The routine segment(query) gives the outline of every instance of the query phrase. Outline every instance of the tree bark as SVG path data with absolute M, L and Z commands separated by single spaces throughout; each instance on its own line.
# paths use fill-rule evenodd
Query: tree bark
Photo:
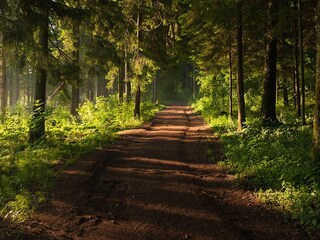
M 77 110 L 79 106 L 80 100 L 80 26 L 79 22 L 75 22 L 73 25 L 73 31 L 75 39 L 74 45 L 75 49 L 73 53 L 73 59 L 75 62 L 76 66 L 74 76 L 74 81 L 72 85 L 72 92 L 71 101 L 70 112 L 73 116 L 77 116 L 78 114 Z
M 8 85 L 9 99 L 9 105 L 12 106 L 14 105 L 14 77 L 15 79 L 14 70 L 14 66 L 11 62 L 10 67 L 9 69 L 8 67 L 8 72 L 9 74 L 7 76 Z
M 317 55 L 316 76 L 316 82 L 315 101 L 314 118 L 313 139 L 313 147 L 312 151 L 313 155 L 313 161 L 318 163 L 320 160 L 320 0 L 318 0 L 317 3 L 317 9 L 316 13 L 317 13 L 316 27 L 317 39 L 316 43 L 317 51 Z
M 141 91 L 140 84 L 138 84 L 135 96 L 135 101 L 134 116 L 135 118 L 139 118 L 141 113 L 140 112 L 141 96 Z
M 231 33 L 229 29 L 228 42 L 228 49 L 229 67 L 229 117 L 232 117 L 233 101 L 233 93 L 232 95 L 233 87 L 233 78 L 232 61 L 232 50 Z
M 277 23 L 277 0 L 269 0 L 269 27 L 268 34 L 266 38 L 267 44 L 266 48 L 265 67 L 265 77 L 263 91 L 262 106 L 261 111 L 262 109 L 262 117 L 264 122 L 273 121 L 278 121 L 276 114 L 276 96 L 277 74 L 276 66 L 277 60 L 277 38 L 274 33 L 275 27 Z
M 131 100 L 131 83 L 128 77 L 128 48 L 126 44 L 125 46 L 125 54 L 124 73 L 125 88 L 126 96 L 126 101 L 128 104 Z
M 48 52 L 48 44 L 49 32 L 48 26 L 49 20 L 48 15 L 48 11 L 43 13 L 44 14 L 43 19 L 39 24 L 39 45 L 40 49 L 38 57 L 37 68 L 37 74 L 35 84 L 33 114 L 30 127 L 29 135 L 29 139 L 30 143 L 34 143 L 44 139 L 45 135 L 45 114 L 44 116 L 46 105 L 46 94 L 47 74 Z
M 1 71 L 2 73 L 0 86 L 1 102 L 1 107 L 0 105 L 2 117 L 5 117 L 7 105 L 7 78 L 6 61 L 7 63 L 6 58 L 5 46 L 4 41 L 2 35 L 1 38 L 2 43 L 1 56 Z
M 282 87 L 283 93 L 283 102 L 284 106 L 289 106 L 288 90 L 288 85 L 287 74 L 286 69 L 283 69 L 283 83 Z
M 296 113 L 297 117 L 300 117 L 301 115 L 301 103 L 300 84 L 299 64 L 299 40 L 298 21 L 296 17 L 294 19 L 294 55 L 295 83 L 295 92 L 296 100 L 295 98 L 296 106 Z M 295 0 L 294 3 L 294 8 L 297 13 L 297 0 Z
M 124 86 L 125 82 L 124 77 L 125 73 L 124 75 L 124 68 L 120 62 L 119 64 L 119 73 L 118 86 L 119 102 L 120 104 L 123 103 L 124 95 Z
M 14 69 L 14 81 L 13 85 L 14 89 L 14 105 L 18 103 L 20 96 L 20 70 L 17 62 Z M 20 56 L 17 56 L 17 60 L 19 57 Z
M 132 89 L 130 80 L 127 80 L 126 83 L 126 101 L 128 104 L 131 100 Z
M 245 112 L 244 88 L 243 69 L 243 41 L 242 37 L 243 33 L 242 22 L 242 0 L 238 0 L 237 5 L 237 86 L 238 108 L 238 131 L 241 131 L 245 124 L 246 119 Z
M 302 28 L 303 28 L 302 19 L 302 6 L 301 0 L 298 0 L 298 24 L 299 40 L 300 60 L 300 64 L 301 84 L 301 117 L 302 125 L 304 125 L 306 124 L 305 115 L 305 80 L 304 61 L 304 49 L 303 44 L 304 42 L 303 37 L 304 39 Z
M 140 117 L 140 112 L 141 94 L 141 89 L 140 82 L 141 80 L 139 76 L 138 78 L 137 87 L 135 97 L 134 118 L 135 117 Z M 136 28 L 137 34 L 137 55 L 139 55 L 139 49 L 141 40 L 140 27 L 140 13 L 138 13 L 137 20 L 137 30 Z

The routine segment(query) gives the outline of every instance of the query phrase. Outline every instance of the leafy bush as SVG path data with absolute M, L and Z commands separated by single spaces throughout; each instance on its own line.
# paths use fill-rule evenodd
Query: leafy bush
M 0 204 L 1 214 L 18 221 L 22 221 L 26 219 L 39 202 L 45 201 L 45 192 L 52 186 L 55 175 L 54 167 L 58 165 L 71 164 L 80 156 L 113 141 L 116 137 L 115 133 L 121 129 L 135 127 L 141 125 L 144 120 L 149 119 L 161 108 L 150 103 L 143 103 L 141 109 L 142 116 L 140 120 L 133 117 L 133 103 L 127 103 L 119 104 L 115 96 L 107 98 L 98 98 L 96 103 L 86 102 L 78 109 L 79 117 L 74 117 L 70 116 L 68 108 L 59 107 L 52 109 L 48 108 L 46 115 L 46 140 L 40 144 L 35 146 L 28 145 L 28 132 L 31 116 L 30 112 L 18 107 L 8 113 L 5 123 L 0 123 Z
M 237 177 L 240 184 L 245 187 L 257 191 L 259 197 L 265 201 L 288 213 L 294 218 L 299 220 L 304 224 L 313 229 L 320 229 L 320 165 L 312 162 L 311 158 L 312 136 L 312 125 L 300 126 L 294 116 L 292 109 L 282 109 L 280 117 L 282 124 L 277 127 L 263 127 L 259 118 L 247 118 L 247 127 L 240 133 L 235 132 L 235 124 L 225 117 L 215 116 L 205 108 L 200 108 L 203 115 L 206 120 L 221 137 L 224 149 L 225 159 L 221 164 L 227 166 Z M 311 118 L 306 120 L 311 122 Z

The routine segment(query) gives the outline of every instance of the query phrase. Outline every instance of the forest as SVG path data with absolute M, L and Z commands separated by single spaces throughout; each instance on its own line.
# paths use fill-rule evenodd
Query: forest
M 236 177 L 236 187 L 250 191 L 264 204 L 298 222 L 309 232 L 320 230 L 320 0 L 256 0 L 93 0 L 0 0 L 0 218 L 18 225 L 28 221 L 42 204 L 50 198 L 50 192 L 62 172 L 79 161 L 82 157 L 117 141 L 119 131 L 138 128 L 150 121 L 168 105 L 190 105 L 204 120 L 219 139 L 222 156 L 216 154 L 216 149 L 207 149 L 206 153 L 212 163 L 224 168 Z M 194 116 L 184 110 L 188 122 Z

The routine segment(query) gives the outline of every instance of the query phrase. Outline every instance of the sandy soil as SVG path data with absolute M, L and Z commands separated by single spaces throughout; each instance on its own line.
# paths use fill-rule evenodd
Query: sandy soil
M 278 214 L 269 210 L 256 200 L 252 193 L 234 187 L 234 177 L 226 173 L 208 157 L 208 150 L 218 159 L 221 155 L 218 141 L 200 117 L 194 113 L 190 107 L 182 106 L 170 106 L 158 113 L 151 123 L 145 124 L 142 128 L 120 132 L 121 137 L 114 145 L 96 151 L 79 160 L 76 165 L 64 171 L 52 192 L 52 198 L 39 209 L 33 218 L 27 223 L 26 232 L 20 239 L 46 239 L 65 240 L 69 239 L 104 240 L 176 240 L 183 239 L 206 240 L 220 240 L 255 239 L 264 240 L 283 239 L 294 240 L 311 239 L 295 223 L 290 223 Z

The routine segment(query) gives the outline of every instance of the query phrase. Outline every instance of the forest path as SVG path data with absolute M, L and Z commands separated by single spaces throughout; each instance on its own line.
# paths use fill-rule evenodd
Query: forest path
M 41 207 L 28 225 L 28 234 L 22 239 L 40 239 L 133 240 L 144 240 L 148 239 L 167 240 L 192 239 L 196 240 L 277 239 L 308 239 L 307 235 L 289 224 L 282 218 L 267 210 L 255 199 L 251 193 L 236 189 L 233 185 L 234 177 L 225 173 L 222 169 L 207 158 L 208 149 L 219 158 L 219 143 L 201 117 L 193 113 L 192 108 L 185 106 L 169 106 L 164 110 L 159 112 L 150 124 L 145 124 L 142 128 L 120 132 L 121 137 L 116 143 L 103 150 L 96 151 L 79 160 L 76 165 L 64 171 L 52 192 L 52 199 Z

